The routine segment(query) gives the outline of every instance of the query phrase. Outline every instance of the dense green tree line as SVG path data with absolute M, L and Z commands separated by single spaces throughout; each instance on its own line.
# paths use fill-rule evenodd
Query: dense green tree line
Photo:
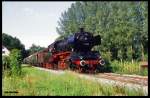
M 18 38 L 14 37 L 13 37 L 10 35 L 3 33 L 2 34 L 2 45 L 3 45 L 10 51 L 14 49 L 17 49 L 21 51 L 22 59 L 27 56 L 26 51 L 24 46 Z
M 21 52 L 22 59 L 34 53 L 44 49 L 45 48 L 34 44 L 32 44 L 32 45 L 29 49 L 25 49 L 24 45 L 23 45 L 19 39 L 15 37 L 13 37 L 10 35 L 3 33 L 2 34 L 2 45 L 3 45 L 11 51 L 11 50 L 16 49 L 20 50 Z
M 104 2 L 106 1 L 100 2 L 96 1 L 94 2 L 77 2 L 72 4 L 70 8 L 66 11 L 62 13 L 60 20 L 58 22 L 59 26 L 56 28 L 57 32 L 62 36 L 59 38 L 63 38 L 67 36 L 76 32 L 78 32 L 80 27 L 84 27 L 85 31 L 89 31 L 95 35 L 99 34 L 102 38 L 102 44 L 98 46 L 94 47 L 94 49 L 99 51 L 103 54 L 107 56 L 110 60 L 116 59 L 121 60 L 127 60 L 131 61 L 133 59 L 137 60 L 141 60 L 143 59 L 145 54 L 147 54 L 148 50 L 148 2 L 137 1 L 131 2 Z
M 2 36 L 2 43 L 6 48 L 7 46 L 8 50 L 11 50 L 16 48 L 17 49 L 22 50 L 20 49 L 25 49 L 23 44 L 22 44 L 18 38 L 10 36 L 10 35 L 3 33 Z
M 14 37 L 13 37 L 10 35 L 3 33 L 2 36 L 2 45 L 6 47 L 10 52 L 10 54 L 8 56 L 4 55 L 2 57 L 2 67 L 4 74 L 5 72 L 9 75 L 21 75 L 21 64 L 23 59 L 28 56 L 34 53 L 44 49 L 44 47 L 42 47 L 32 44 L 32 46 L 28 49 L 26 51 L 24 46 L 18 38 Z
M 29 55 L 33 54 L 44 49 L 45 48 L 38 45 L 32 44 L 32 46 L 27 50 Z

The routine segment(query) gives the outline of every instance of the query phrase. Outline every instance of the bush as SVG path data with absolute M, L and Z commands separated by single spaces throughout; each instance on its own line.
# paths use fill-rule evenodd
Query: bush
M 144 61 L 148 61 L 148 54 L 144 54 L 144 58 L 143 59 Z
M 4 56 L 3 54 L 2 59 L 2 76 L 10 76 L 11 72 L 10 67 L 10 57 L 8 56 Z
M 111 53 L 109 52 L 105 52 L 103 53 L 102 51 L 101 55 L 105 62 L 105 64 L 102 70 L 105 72 L 111 72 L 112 71 L 112 67 L 110 66 L 111 58 Z
M 2 56 L 2 63 L 3 71 L 10 68 L 10 60 L 9 56 Z
M 122 62 L 115 60 L 111 62 L 112 70 L 112 72 L 117 73 L 118 73 L 122 74 L 120 73 L 125 74 L 131 74 L 144 75 L 144 76 L 148 75 L 148 69 L 142 70 L 140 68 L 140 62 L 136 61 L 133 62 L 125 61 Z
M 14 49 L 13 49 L 10 54 L 10 61 L 11 73 L 14 75 L 20 75 L 21 73 L 21 54 L 20 50 Z

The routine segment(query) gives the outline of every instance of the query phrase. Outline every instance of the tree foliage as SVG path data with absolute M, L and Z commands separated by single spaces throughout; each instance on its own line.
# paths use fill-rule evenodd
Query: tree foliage
M 21 73 L 21 54 L 20 50 L 16 49 L 12 49 L 14 50 L 11 50 L 10 55 L 10 63 L 11 73 L 14 75 L 20 75 Z
M 21 50 L 21 54 L 23 58 L 26 57 L 26 51 L 24 46 L 18 38 L 10 36 L 10 35 L 3 33 L 2 36 L 2 43 L 6 48 L 7 46 L 7 49 L 11 51 L 12 49 L 16 49 Z
M 63 38 L 78 31 L 79 27 L 84 27 L 86 31 L 88 31 L 94 34 L 95 35 L 99 34 L 102 38 L 102 44 L 99 46 L 94 47 L 94 49 L 104 53 L 111 53 L 111 59 L 126 60 L 130 60 L 134 59 L 137 60 L 141 60 L 143 56 L 143 54 L 147 54 L 148 50 L 148 2 L 141 1 L 131 2 L 104 2 L 106 1 L 100 2 L 97 1 L 93 2 L 81 2 L 77 2 L 72 4 L 70 8 L 67 11 L 63 12 L 61 17 L 59 21 L 58 22 L 59 26 L 56 28 L 57 32 L 62 36 L 59 38 Z
M 32 54 L 40 51 L 44 49 L 45 48 L 34 44 L 32 44 L 32 46 L 27 50 L 29 54 L 29 55 L 33 55 Z

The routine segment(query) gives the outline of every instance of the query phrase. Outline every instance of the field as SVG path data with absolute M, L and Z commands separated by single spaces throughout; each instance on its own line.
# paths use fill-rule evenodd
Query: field
M 80 78 L 74 74 L 73 73 L 71 74 L 66 71 L 65 74 L 61 74 L 61 75 L 51 73 L 36 69 L 33 67 L 27 67 L 27 66 L 22 68 L 22 76 L 16 77 L 15 75 L 14 77 L 4 76 L 5 74 L 3 75 L 2 84 L 2 95 L 5 96 L 47 96 L 120 96 L 140 96 L 145 95 L 139 91 L 141 90 L 136 91 L 130 90 L 126 88 L 115 87 L 115 86 L 102 85 L 99 83 L 92 81 L 87 80 Z M 14 92 L 14 91 L 18 93 L 11 93 L 9 92 Z

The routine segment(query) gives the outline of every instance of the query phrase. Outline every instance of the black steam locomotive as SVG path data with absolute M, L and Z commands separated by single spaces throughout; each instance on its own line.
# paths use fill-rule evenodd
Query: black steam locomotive
M 36 61 L 34 65 L 39 65 L 42 67 L 53 69 L 68 69 L 77 70 L 80 72 L 95 72 L 99 68 L 105 64 L 105 63 L 100 54 L 98 51 L 92 51 L 92 48 L 97 45 L 100 45 L 101 43 L 101 38 L 99 35 L 95 36 L 88 32 L 85 32 L 82 27 L 80 30 L 80 32 L 74 34 L 63 40 L 59 40 L 48 46 L 48 48 L 44 49 L 44 50 L 34 54 L 24 60 L 31 62 L 33 62 L 29 59 L 35 57 Z M 52 54 L 48 56 L 49 53 L 51 53 Z M 46 61 L 45 58 L 48 58 Z M 40 60 L 40 64 L 39 62 Z

